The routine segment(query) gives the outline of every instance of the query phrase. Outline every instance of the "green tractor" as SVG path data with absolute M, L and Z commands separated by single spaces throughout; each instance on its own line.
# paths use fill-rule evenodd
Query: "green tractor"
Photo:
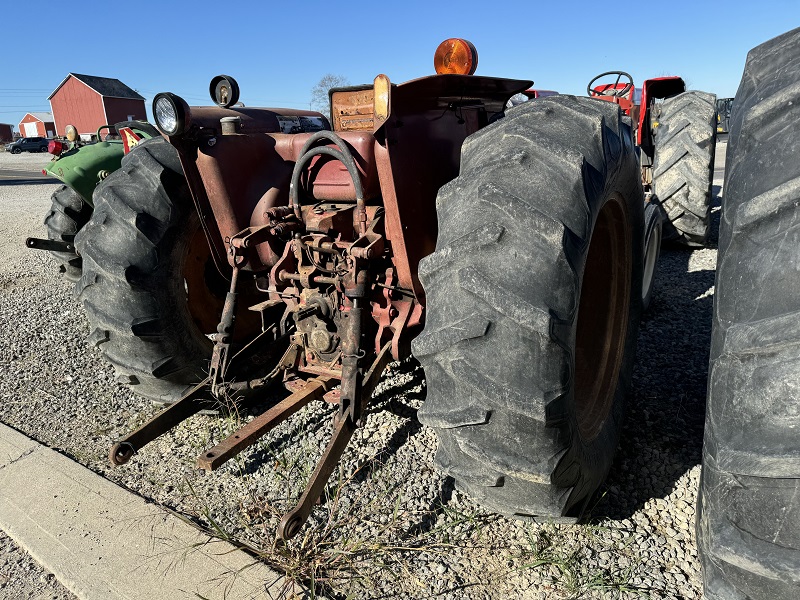
M 77 281 L 81 274 L 81 259 L 74 249 L 74 236 L 89 220 L 93 211 L 92 195 L 96 186 L 111 173 L 120 168 L 122 159 L 139 141 L 160 135 L 152 125 L 141 121 L 127 121 L 112 125 L 104 125 L 97 130 L 96 139 L 101 140 L 96 143 L 81 143 L 76 128 L 68 124 L 66 131 L 67 141 L 51 140 L 47 150 L 57 157 L 42 171 L 64 183 L 51 195 L 52 205 L 45 219 L 48 232 L 48 240 L 29 238 L 26 243 L 29 248 L 49 250 L 59 264 L 59 269 L 69 281 Z M 102 141 L 101 134 L 105 129 L 111 132 Z

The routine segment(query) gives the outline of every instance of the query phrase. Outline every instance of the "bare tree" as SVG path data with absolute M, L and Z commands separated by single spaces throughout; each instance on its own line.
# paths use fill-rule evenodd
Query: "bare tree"
M 317 110 L 325 115 L 330 115 L 329 92 L 331 88 L 347 86 L 351 83 L 346 77 L 329 73 L 323 76 L 317 84 L 312 88 L 310 105 L 313 110 Z

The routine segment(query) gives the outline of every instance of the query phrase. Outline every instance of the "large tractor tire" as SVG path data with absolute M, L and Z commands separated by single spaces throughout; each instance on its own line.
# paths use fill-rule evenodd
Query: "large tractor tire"
M 48 231 L 48 239 L 74 244 L 75 236 L 88 221 L 92 213 L 92 206 L 85 201 L 79 194 L 69 187 L 62 185 L 51 196 L 51 208 L 44 221 Z M 81 277 L 82 261 L 76 252 L 50 252 L 58 263 L 60 271 L 68 281 L 76 282 Z
M 426 292 L 428 312 L 425 329 L 411 347 L 426 371 L 428 398 L 418 414 L 421 422 L 436 429 L 439 440 L 437 463 L 467 493 L 492 511 L 511 516 L 570 520 L 578 518 L 609 471 L 618 441 L 636 345 L 641 299 L 643 240 L 643 195 L 630 125 L 616 104 L 561 95 L 521 104 L 503 119 L 468 138 L 462 148 L 460 175 L 441 189 L 437 201 L 439 235 L 435 252 L 421 261 L 419 273 Z
M 664 100 L 661 106 L 655 138 L 655 152 L 653 172 L 653 188 L 667 215 L 664 238 L 688 246 L 701 246 L 705 244 L 709 233 L 712 186 L 716 140 L 716 96 L 705 92 L 689 91 Z
M 210 284 L 209 250 L 175 150 L 161 137 L 143 142 L 123 159 L 121 168 L 110 175 L 97 189 L 93 197 L 95 208 L 91 220 L 77 235 L 76 244 L 83 261 L 83 274 L 75 289 L 86 310 L 90 325 L 89 341 L 101 349 L 107 359 L 116 369 L 120 380 L 130 385 L 138 393 L 160 403 L 171 403 L 206 376 L 212 347 L 208 334 L 215 332 L 226 288 L 224 279 L 216 289 Z
M 800 83 L 800 28 L 751 50 L 734 104 L 727 155 L 710 360 L 709 387 L 698 509 L 697 532 L 707 600 L 787 600 L 800 598 L 800 227 Z

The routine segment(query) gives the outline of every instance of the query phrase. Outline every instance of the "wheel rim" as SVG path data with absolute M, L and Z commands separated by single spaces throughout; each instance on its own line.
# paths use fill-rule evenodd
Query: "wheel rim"
M 211 252 L 203 230 L 198 226 L 186 247 L 182 270 L 183 280 L 185 288 L 188 311 L 193 322 L 203 336 L 207 338 L 216 333 L 230 284 L 218 271 L 211 257 Z M 250 298 L 247 289 L 240 285 L 239 296 L 239 305 L 236 312 L 236 321 L 237 325 L 232 339 L 237 342 L 249 341 L 260 330 L 261 318 L 258 313 L 246 309 Z
M 660 223 L 653 227 L 648 236 L 647 241 L 647 245 L 643 270 L 642 295 L 643 300 L 648 297 L 654 278 L 655 269 L 660 247 L 662 233 L 662 229 Z
M 632 246 L 630 220 L 624 200 L 614 193 L 606 202 L 599 213 L 591 239 L 582 281 L 575 340 L 575 409 L 578 432 L 585 442 L 590 442 L 598 436 L 612 408 L 623 361 L 630 305 L 632 258 Z

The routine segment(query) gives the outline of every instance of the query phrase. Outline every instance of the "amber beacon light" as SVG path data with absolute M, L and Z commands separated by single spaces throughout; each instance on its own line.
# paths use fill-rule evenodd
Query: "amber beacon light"
M 470 75 L 474 74 L 478 64 L 478 54 L 474 45 L 469 41 L 459 38 L 450 38 L 441 43 L 436 50 L 434 57 L 434 66 L 437 74 L 459 74 Z

